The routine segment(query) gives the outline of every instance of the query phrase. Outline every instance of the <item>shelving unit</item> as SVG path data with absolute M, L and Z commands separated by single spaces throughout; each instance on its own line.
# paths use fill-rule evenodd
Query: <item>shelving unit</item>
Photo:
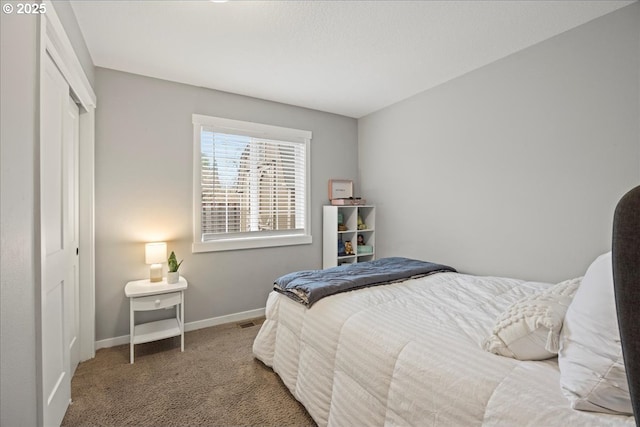
M 375 205 L 340 206 L 328 205 L 323 207 L 323 268 L 329 268 L 348 263 L 354 263 L 375 260 Z M 342 254 L 338 252 L 339 241 L 352 243 L 353 254 Z M 358 229 L 358 216 L 365 225 L 366 229 Z M 364 242 L 363 246 L 358 246 L 358 235 L 362 235 Z M 339 225 L 344 225 L 344 229 L 339 229 Z

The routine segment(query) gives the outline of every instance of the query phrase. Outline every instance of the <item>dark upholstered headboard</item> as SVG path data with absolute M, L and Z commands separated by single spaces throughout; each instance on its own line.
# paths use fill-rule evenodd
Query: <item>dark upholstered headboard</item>
M 640 185 L 627 193 L 619 202 L 615 210 L 613 226 L 612 257 L 614 284 L 617 312 L 625 366 L 636 423 L 640 427 L 640 280 Z

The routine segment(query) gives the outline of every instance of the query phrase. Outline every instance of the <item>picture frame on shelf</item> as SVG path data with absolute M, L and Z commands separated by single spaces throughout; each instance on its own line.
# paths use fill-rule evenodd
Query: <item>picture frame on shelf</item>
M 335 179 L 329 179 L 329 200 L 340 199 L 348 199 L 353 197 L 353 180 Z

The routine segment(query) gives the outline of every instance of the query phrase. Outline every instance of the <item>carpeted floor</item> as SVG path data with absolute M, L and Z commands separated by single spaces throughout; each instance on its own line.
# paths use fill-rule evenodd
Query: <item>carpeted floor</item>
M 252 321 L 256 325 L 242 328 L 239 324 L 228 324 L 185 333 L 185 351 L 181 354 L 179 337 L 151 343 L 136 345 L 135 364 L 129 364 L 129 345 L 98 350 L 94 359 L 79 364 L 72 382 L 72 402 L 63 420 L 62 426 L 316 426 L 305 409 L 294 399 L 275 373 L 252 356 L 252 343 L 263 319 Z

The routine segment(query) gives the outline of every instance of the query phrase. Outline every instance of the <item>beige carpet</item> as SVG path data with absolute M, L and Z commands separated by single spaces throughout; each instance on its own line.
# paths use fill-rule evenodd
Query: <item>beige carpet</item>
M 257 326 L 241 327 L 237 324 L 228 324 L 185 333 L 185 351 L 181 354 L 179 337 L 151 343 L 137 345 L 135 363 L 129 364 L 129 345 L 98 350 L 94 359 L 79 364 L 72 382 L 72 402 L 63 421 L 64 426 L 316 426 L 302 406 L 291 395 L 275 373 L 253 357 L 251 347 L 263 319 L 252 321 Z

